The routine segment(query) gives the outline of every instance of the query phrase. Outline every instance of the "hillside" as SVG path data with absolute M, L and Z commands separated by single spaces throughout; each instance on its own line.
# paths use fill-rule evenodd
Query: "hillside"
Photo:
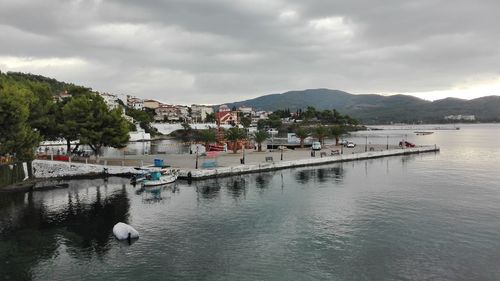
M 468 100 L 453 98 L 448 98 L 432 102 L 411 96 L 401 95 L 386 96 L 378 95 L 355 95 L 338 90 L 320 89 L 311 89 L 300 91 L 292 91 L 281 94 L 271 94 L 248 100 L 227 104 L 231 107 L 244 105 L 253 107 L 259 110 L 275 110 L 288 108 L 292 111 L 312 106 L 318 109 L 335 109 L 344 114 L 348 114 L 368 124 L 398 122 L 415 123 L 420 122 L 429 123 L 444 122 L 443 117 L 449 115 L 475 115 L 479 122 L 500 122 L 500 96 L 491 96 Z
M 53 94 L 57 94 L 63 91 L 77 86 L 71 83 L 62 82 L 55 79 L 46 77 L 44 76 L 27 73 L 15 72 L 8 72 L 3 74 L 6 75 L 12 79 L 19 82 L 28 81 L 44 83 L 48 85 L 50 89 Z

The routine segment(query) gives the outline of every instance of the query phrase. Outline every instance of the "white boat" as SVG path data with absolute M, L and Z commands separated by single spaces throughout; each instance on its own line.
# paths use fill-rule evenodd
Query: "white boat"
M 435 132 L 427 131 L 415 131 L 414 133 L 417 135 L 429 135 L 434 133 Z
M 151 186 L 155 186 L 164 185 L 175 182 L 177 178 L 177 173 L 173 172 L 169 174 L 163 175 L 162 176 L 159 172 L 155 172 L 151 174 L 151 179 L 147 179 L 142 181 L 142 186 L 146 187 Z
M 177 177 L 177 175 L 169 175 L 165 176 L 161 176 L 160 179 L 156 180 L 144 180 L 142 183 L 142 185 L 146 187 L 150 186 L 154 186 L 165 185 L 176 181 Z

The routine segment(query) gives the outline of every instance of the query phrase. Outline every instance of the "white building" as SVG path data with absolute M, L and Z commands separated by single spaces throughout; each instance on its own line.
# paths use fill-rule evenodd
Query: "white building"
M 238 111 L 242 113 L 245 116 L 250 116 L 254 115 L 254 113 L 252 107 L 242 106 L 241 105 L 238 109 Z
M 449 115 L 444 117 L 445 120 L 464 121 L 474 121 L 476 120 L 475 115 Z
M 129 95 L 127 95 L 127 105 L 128 107 L 133 108 L 139 110 L 143 110 L 144 106 L 144 104 L 143 100 L 136 97 L 133 97 Z
M 194 121 L 198 122 L 202 122 L 206 120 L 207 115 L 214 113 L 214 111 L 212 107 L 211 106 L 203 105 L 199 105 L 193 104 L 191 107 L 191 115 Z
M 219 112 L 230 112 L 231 110 L 228 105 L 222 104 L 224 105 L 220 105 L 219 108 Z
M 179 110 L 176 106 L 172 105 L 165 104 L 161 104 L 158 108 L 155 109 L 155 115 L 156 113 L 155 120 L 158 121 L 162 121 L 166 120 L 171 121 L 179 121 L 180 119 L 180 112 Z
M 118 100 L 119 100 L 118 96 L 112 94 L 106 93 L 99 94 L 104 100 L 109 109 L 115 109 L 119 107 L 119 105 Z

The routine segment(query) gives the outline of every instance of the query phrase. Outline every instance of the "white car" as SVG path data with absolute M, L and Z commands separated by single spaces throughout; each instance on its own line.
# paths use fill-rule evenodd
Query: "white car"
M 313 142 L 312 145 L 312 150 L 321 150 L 321 143 L 319 142 Z
M 346 146 L 348 148 L 353 148 L 357 145 L 352 142 L 348 142 Z

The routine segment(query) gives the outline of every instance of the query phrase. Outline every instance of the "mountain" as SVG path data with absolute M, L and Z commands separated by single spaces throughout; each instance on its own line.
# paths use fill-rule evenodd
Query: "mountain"
M 384 96 L 380 95 L 355 95 L 343 91 L 326 89 L 309 89 L 301 91 L 292 91 L 280 94 L 271 94 L 248 100 L 226 104 L 230 107 L 250 106 L 258 110 L 266 110 L 273 111 L 279 109 L 289 109 L 293 112 L 299 109 L 304 109 L 308 106 L 312 106 L 318 109 L 335 109 L 344 114 L 348 114 L 367 124 L 396 122 L 415 123 L 422 122 L 427 123 L 444 122 L 444 116 L 451 115 L 475 115 L 479 122 L 500 122 L 500 96 L 491 96 L 468 100 L 449 98 L 438 100 L 432 102 L 411 96 L 401 95 Z

